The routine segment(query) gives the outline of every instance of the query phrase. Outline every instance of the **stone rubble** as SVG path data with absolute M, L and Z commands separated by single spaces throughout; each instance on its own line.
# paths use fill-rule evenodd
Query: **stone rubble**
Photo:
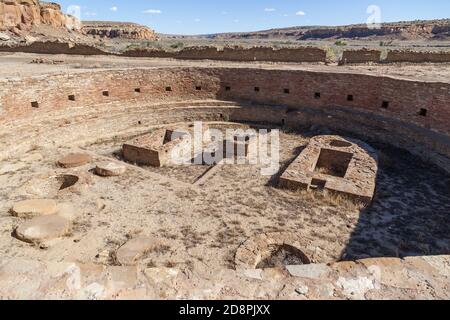
M 150 268 L 135 266 L 107 266 L 66 262 L 42 262 L 13 258 L 0 258 L 0 299 L 64 299 L 68 300 L 153 299 L 159 300 L 176 299 L 221 299 L 244 300 L 252 299 L 299 300 L 336 300 L 423 299 L 450 299 L 450 256 L 432 256 L 408 258 L 404 260 L 395 258 L 381 258 L 349 262 L 336 263 L 319 267 L 320 272 L 311 272 L 306 269 L 317 267 L 315 265 L 301 266 L 301 272 L 295 267 L 290 268 L 291 272 L 282 269 L 244 270 L 237 271 L 225 269 L 206 274 L 202 274 L 169 268 Z M 390 270 L 394 270 L 402 277 L 389 277 Z

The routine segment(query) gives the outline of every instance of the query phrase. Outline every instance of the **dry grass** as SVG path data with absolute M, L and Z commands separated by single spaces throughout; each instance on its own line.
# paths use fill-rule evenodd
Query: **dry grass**
M 325 206 L 336 207 L 350 211 L 360 210 L 366 206 L 362 203 L 348 197 L 348 196 L 327 191 L 316 191 L 298 190 L 295 194 L 299 195 L 302 200 L 313 203 L 318 206 Z

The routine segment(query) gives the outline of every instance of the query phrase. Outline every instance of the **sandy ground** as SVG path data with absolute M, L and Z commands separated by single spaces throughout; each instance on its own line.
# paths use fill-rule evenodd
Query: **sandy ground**
M 130 165 L 124 177 L 102 178 L 90 173 L 96 162 L 114 158 L 123 143 L 132 137 L 152 131 L 155 125 L 164 121 L 175 122 L 184 115 L 181 105 L 169 112 L 148 107 L 145 103 L 126 106 L 121 103 L 86 109 L 75 108 L 43 114 L 39 119 L 18 120 L 0 128 L 0 146 L 7 156 L 3 157 L 0 175 L 0 255 L 7 257 L 23 257 L 34 260 L 114 264 L 114 252 L 129 239 L 141 235 L 156 237 L 161 240 L 162 245 L 147 254 L 140 263 L 150 266 L 188 267 L 200 270 L 233 267 L 234 254 L 242 242 L 263 232 L 292 232 L 301 236 L 302 246 L 313 255 L 316 262 L 328 262 L 344 259 L 387 256 L 399 257 L 415 255 L 448 254 L 450 250 L 450 177 L 404 152 L 381 145 L 373 144 L 380 152 L 381 162 L 375 201 L 371 209 L 363 210 L 353 203 L 332 197 L 281 190 L 276 187 L 276 177 L 261 176 L 259 165 L 220 166 L 201 187 L 192 183 L 207 167 L 157 169 Z M 37 196 L 48 197 L 72 204 L 78 211 L 72 232 L 66 237 L 37 245 L 24 243 L 12 237 L 12 230 L 24 221 L 11 216 L 8 211 L 15 201 Z M 281 135 L 282 163 L 288 164 L 307 143 L 312 132 L 285 132 Z M 69 152 L 80 150 L 90 153 L 94 158 L 93 163 L 77 169 L 59 169 L 54 163 Z M 59 174 L 74 174 L 80 176 L 80 182 L 71 189 L 59 191 L 49 183 L 49 177 Z
M 170 59 L 142 58 L 132 58 L 112 56 L 43 55 L 19 53 L 0 53 L 0 78 L 12 78 L 32 76 L 47 74 L 74 73 L 96 70 L 134 68 L 150 68 L 184 66 L 189 67 L 224 67 L 231 66 L 236 67 L 296 70 L 304 70 L 330 72 L 346 72 L 381 75 L 405 79 L 449 83 L 450 64 L 426 64 L 416 65 L 412 64 L 368 65 L 338 66 L 334 64 L 328 65 L 316 64 L 262 63 L 248 63 L 216 61 L 186 61 Z M 43 59 L 45 63 L 39 64 L 32 62 L 37 59 Z

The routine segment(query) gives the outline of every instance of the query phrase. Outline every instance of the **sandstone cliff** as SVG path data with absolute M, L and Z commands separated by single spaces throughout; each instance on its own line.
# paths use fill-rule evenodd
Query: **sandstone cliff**
M 79 30 L 80 24 L 78 20 L 74 17 L 63 13 L 60 6 L 55 3 L 51 3 L 41 2 L 37 0 L 0 0 L 0 31 L 8 31 L 27 30 L 34 26 L 42 25 L 46 25 L 58 28 L 65 28 L 69 30 Z
M 96 36 L 102 38 L 119 38 L 141 40 L 157 40 L 158 38 L 155 31 L 145 26 L 133 23 L 111 22 L 84 21 L 82 28 L 82 32 L 87 35 Z
M 399 40 L 433 39 L 438 40 L 442 39 L 445 40 L 450 36 L 450 19 L 444 19 L 442 20 L 416 21 L 405 22 L 387 23 L 382 24 L 380 29 L 370 29 L 364 24 L 334 27 L 324 27 L 308 26 L 266 30 L 254 32 L 228 33 L 195 36 L 198 38 L 202 38 L 222 40 L 233 39 L 276 39 L 293 40 L 340 39 L 338 38 L 353 39 L 382 40 L 386 39 Z M 181 38 L 184 36 L 171 36 L 171 38 Z

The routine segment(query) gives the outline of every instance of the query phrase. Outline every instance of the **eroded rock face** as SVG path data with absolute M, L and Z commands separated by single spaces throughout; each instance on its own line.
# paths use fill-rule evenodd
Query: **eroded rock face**
M 96 165 L 95 172 L 96 174 L 105 177 L 114 176 L 118 176 L 123 175 L 126 171 L 126 166 L 116 162 L 103 162 Z
M 120 38 L 142 40 L 152 40 L 150 41 L 159 40 L 155 32 L 155 31 L 145 26 L 140 25 L 132 23 L 108 22 L 102 22 L 90 21 L 88 22 L 83 22 L 82 32 L 85 34 L 102 38 Z
M 60 6 L 55 3 L 51 3 L 41 2 L 37 0 L 0 0 L 0 30 L 11 30 L 15 28 L 23 30 L 27 29 L 34 25 L 44 24 L 59 28 L 65 28 L 69 30 L 79 30 L 80 22 L 74 17 L 63 13 Z

